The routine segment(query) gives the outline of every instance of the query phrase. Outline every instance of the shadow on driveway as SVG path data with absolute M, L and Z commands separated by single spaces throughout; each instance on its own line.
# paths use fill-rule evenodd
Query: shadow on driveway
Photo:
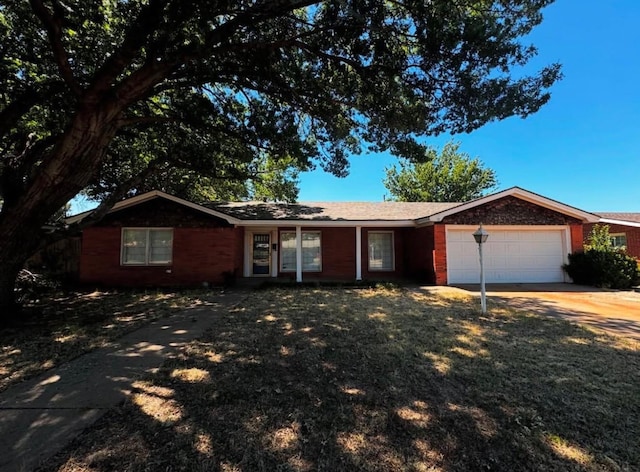
M 571 284 L 487 284 L 487 296 L 490 302 L 496 302 L 505 304 L 519 311 L 528 311 L 551 316 L 558 316 L 577 323 L 601 329 L 614 334 L 640 339 L 640 293 L 632 291 L 615 291 Z M 462 285 L 455 287 L 479 297 L 479 285 Z

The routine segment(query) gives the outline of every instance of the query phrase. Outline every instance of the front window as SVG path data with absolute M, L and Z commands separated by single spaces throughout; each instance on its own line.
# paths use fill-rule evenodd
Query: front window
M 372 271 L 390 271 L 394 270 L 393 232 L 368 232 L 368 240 L 369 270 Z
M 124 228 L 122 232 L 122 257 L 121 261 L 123 265 L 166 265 L 171 264 L 172 260 L 173 234 L 173 229 L 131 228 Z
M 302 231 L 302 270 L 306 272 L 317 272 L 321 271 L 321 232 Z M 283 272 L 296 270 L 296 232 L 282 232 L 280 236 L 281 268 Z
M 627 241 L 626 234 L 624 233 L 620 233 L 618 234 L 610 234 L 610 237 L 611 243 L 614 248 L 623 250 L 626 249 L 627 245 Z

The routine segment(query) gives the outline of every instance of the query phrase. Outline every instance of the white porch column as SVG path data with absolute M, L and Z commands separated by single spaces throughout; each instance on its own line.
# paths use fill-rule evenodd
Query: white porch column
M 296 226 L 296 282 L 302 282 L 302 234 L 300 226 Z
M 281 248 L 279 246 L 278 230 L 276 229 L 272 231 L 271 242 L 272 246 L 271 251 L 271 263 L 272 271 L 271 276 L 275 278 L 278 276 L 279 264 L 280 259 L 279 256 L 279 252 Z M 273 250 L 274 246 L 277 250 Z
M 356 238 L 356 281 L 362 281 L 362 249 L 361 230 L 361 226 L 356 226 L 355 230 Z

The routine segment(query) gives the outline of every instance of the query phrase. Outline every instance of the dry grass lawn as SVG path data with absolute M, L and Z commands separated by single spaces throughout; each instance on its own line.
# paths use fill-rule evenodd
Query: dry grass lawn
M 180 358 L 168 361 L 160 371 L 137 382 L 131 400 L 106 415 L 47 466 L 46 471 L 318 471 L 640 471 L 640 343 L 579 328 L 568 323 L 494 306 L 488 316 L 480 316 L 468 299 L 445 298 L 425 291 L 406 289 L 305 289 L 256 291 L 232 313 L 216 313 L 216 326 L 205 338 L 192 343 Z
M 91 350 L 106 346 L 115 339 L 151 321 L 199 302 L 199 297 L 207 297 L 206 291 L 175 293 L 125 291 L 121 292 L 97 292 L 46 296 L 35 305 L 27 306 L 21 318 L 13 322 L 11 326 L 0 329 L 0 391 Z

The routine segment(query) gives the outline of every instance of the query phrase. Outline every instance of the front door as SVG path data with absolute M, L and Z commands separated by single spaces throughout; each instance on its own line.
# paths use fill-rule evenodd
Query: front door
M 252 276 L 269 276 L 270 274 L 271 246 L 270 241 L 270 233 L 253 233 L 252 258 Z

